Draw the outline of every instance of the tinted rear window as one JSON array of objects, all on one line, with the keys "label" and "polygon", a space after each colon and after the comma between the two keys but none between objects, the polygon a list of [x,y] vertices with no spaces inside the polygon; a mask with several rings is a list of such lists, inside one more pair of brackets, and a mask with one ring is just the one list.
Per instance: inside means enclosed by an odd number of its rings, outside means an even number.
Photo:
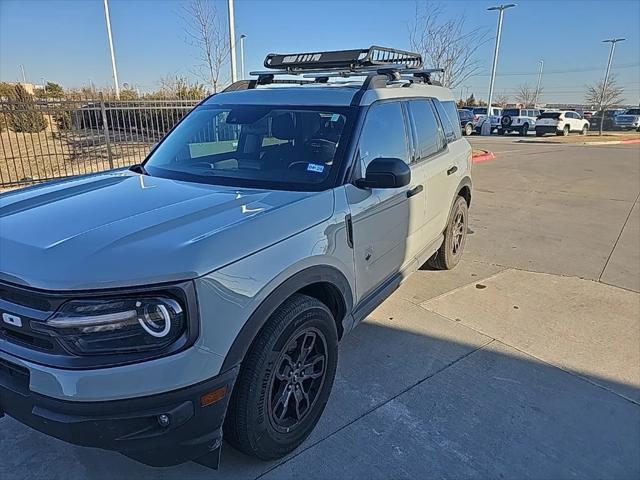
[{"label": "tinted rear window", "polygon": [[476,114],[483,115],[487,113],[487,108],[485,107],[477,107],[479,108],[474,108],[473,111]]},{"label": "tinted rear window", "polygon": [[546,113],[542,113],[539,118],[546,119],[557,119],[560,117],[561,113],[559,112],[544,112]]},{"label": "tinted rear window", "polygon": [[630,109],[625,112],[626,115],[640,115],[640,109]]},{"label": "tinted rear window", "polygon": [[519,116],[520,114],[520,110],[518,109],[504,109],[502,115],[503,113],[503,116],[509,115],[507,116]]}]

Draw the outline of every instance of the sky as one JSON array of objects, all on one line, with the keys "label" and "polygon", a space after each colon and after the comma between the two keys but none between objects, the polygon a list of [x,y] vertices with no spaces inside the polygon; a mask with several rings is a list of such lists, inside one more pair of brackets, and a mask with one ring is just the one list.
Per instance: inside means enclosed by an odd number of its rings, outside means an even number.
[{"label": "sky", "polygon": [[[512,96],[521,84],[536,84],[540,58],[544,60],[542,102],[582,102],[585,85],[603,78],[610,46],[601,41],[606,38],[626,37],[617,45],[612,69],[624,91],[625,102],[632,104],[640,103],[640,0],[516,0],[518,6],[505,12],[495,92]],[[24,65],[27,81],[38,84],[49,80],[70,88],[88,85],[107,86],[113,84],[106,27],[102,0],[0,0],[0,81],[18,81],[21,77],[19,65]],[[236,35],[247,34],[245,46],[246,71],[261,69],[264,56],[272,51],[284,53],[366,47],[373,44],[409,49],[408,27],[414,16],[416,3],[412,0],[327,0],[321,1],[235,0]],[[157,90],[160,78],[169,74],[193,77],[197,53],[187,41],[183,13],[184,2],[179,0],[109,0],[113,36],[119,80],[143,91]],[[485,28],[490,39],[476,54],[481,66],[480,74],[468,79],[456,95],[473,93],[478,98],[487,98],[498,13],[485,10],[498,2],[479,0],[441,1],[445,17],[465,17],[468,29]],[[226,1],[215,1],[217,11],[226,23]]]}]

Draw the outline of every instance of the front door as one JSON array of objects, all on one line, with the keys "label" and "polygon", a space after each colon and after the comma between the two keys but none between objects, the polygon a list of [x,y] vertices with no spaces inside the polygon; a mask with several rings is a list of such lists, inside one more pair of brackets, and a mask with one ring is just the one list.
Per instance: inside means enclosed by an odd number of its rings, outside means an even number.
[{"label": "front door", "polygon": [[[402,269],[407,257],[407,241],[411,231],[420,224],[414,220],[424,215],[424,195],[408,196],[408,192],[415,187],[412,182],[409,186],[392,189],[360,189],[350,184],[345,186],[347,198],[350,205],[353,233],[354,260],[356,275],[356,301],[360,301],[391,277]],[[357,155],[358,168],[362,177],[366,171],[366,167],[373,159],[381,157],[402,159],[409,163],[410,159],[409,138],[402,106],[399,101],[386,101],[373,104],[367,113],[358,144]]]}]

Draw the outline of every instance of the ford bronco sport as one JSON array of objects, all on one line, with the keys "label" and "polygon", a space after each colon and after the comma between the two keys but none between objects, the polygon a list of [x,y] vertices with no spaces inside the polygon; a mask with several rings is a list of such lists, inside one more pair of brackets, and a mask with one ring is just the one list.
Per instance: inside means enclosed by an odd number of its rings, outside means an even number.
[{"label": "ford bronco sport", "polygon": [[311,432],[325,408],[336,373],[339,341],[377,306],[411,273],[427,261],[438,270],[454,268],[465,247],[471,191],[471,147],[461,135],[454,97],[449,90],[433,83],[418,54],[379,47],[357,50],[286,55],[270,54],[255,80],[238,82],[201,102],[135,167],[57,181],[0,196],[0,411],[40,431],[75,444],[113,450],[155,467],[193,460],[217,468],[222,436],[241,451],[265,460],[280,457],[295,449]]}]

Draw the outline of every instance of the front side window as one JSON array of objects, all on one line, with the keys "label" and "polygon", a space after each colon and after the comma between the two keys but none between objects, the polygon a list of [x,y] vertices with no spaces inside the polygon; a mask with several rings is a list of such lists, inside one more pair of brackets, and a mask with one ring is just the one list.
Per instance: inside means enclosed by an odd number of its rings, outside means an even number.
[{"label": "front side window", "polygon": [[381,157],[388,158],[399,158],[409,163],[404,117],[401,104],[397,102],[384,102],[372,105],[367,113],[358,145],[358,152],[363,173],[366,171],[366,167],[373,159]]},{"label": "front side window", "polygon": [[202,105],[187,116],[150,156],[144,164],[145,170],[152,176],[239,187],[305,190],[319,190],[327,188],[337,172],[347,138],[345,125],[353,110],[349,107],[312,108],[293,106],[245,105],[214,105]]},{"label": "front side window", "polygon": [[445,147],[445,142],[439,127],[431,102],[427,99],[423,100],[413,100],[408,103],[411,116],[413,123],[416,136],[416,155],[417,161],[421,161],[438,152]]}]

